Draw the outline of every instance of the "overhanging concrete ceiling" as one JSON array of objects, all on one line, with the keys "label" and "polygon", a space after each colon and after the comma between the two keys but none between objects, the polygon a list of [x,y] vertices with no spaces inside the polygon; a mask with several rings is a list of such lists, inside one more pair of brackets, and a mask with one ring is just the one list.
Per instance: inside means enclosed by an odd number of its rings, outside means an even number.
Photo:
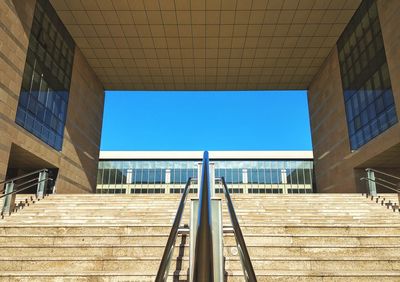
[{"label": "overhanging concrete ceiling", "polygon": [[306,89],[360,3],[360,0],[166,0],[50,0],[59,15],[106,89],[113,90],[224,90],[276,89]]}]

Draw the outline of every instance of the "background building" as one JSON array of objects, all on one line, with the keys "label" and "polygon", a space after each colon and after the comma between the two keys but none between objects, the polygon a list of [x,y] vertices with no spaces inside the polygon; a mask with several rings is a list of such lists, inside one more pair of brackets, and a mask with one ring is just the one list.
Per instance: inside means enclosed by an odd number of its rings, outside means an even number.
[{"label": "background building", "polygon": [[[97,193],[181,193],[189,177],[197,178],[202,155],[202,151],[129,151],[125,152],[101,151],[100,156],[99,168],[97,176]],[[217,178],[224,177],[232,193],[313,193],[313,160],[311,151],[211,151],[210,156],[212,164],[211,168]],[[222,193],[222,187],[216,184],[216,193]],[[197,192],[197,185],[193,185],[192,192]]]}]

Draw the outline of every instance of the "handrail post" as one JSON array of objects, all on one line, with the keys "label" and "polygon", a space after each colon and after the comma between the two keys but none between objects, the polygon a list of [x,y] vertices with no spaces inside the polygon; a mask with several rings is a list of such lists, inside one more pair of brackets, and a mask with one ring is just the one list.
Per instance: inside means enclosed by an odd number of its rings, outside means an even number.
[{"label": "handrail post", "polygon": [[43,199],[45,195],[47,186],[48,173],[47,170],[44,170],[40,172],[38,178],[37,195],[36,195],[38,199]]},{"label": "handrail post", "polygon": [[7,214],[10,215],[13,210],[15,206],[15,202],[16,194],[11,192],[15,191],[14,190],[14,184],[16,184],[12,181],[11,181],[7,183],[6,182],[6,186],[4,194],[8,194],[3,198],[3,202],[1,214],[3,215]]},{"label": "handrail post", "polygon": [[366,169],[368,180],[368,187],[370,195],[375,196],[373,197],[377,196],[376,186],[375,179],[375,174],[373,170],[369,168]]},{"label": "handrail post", "polygon": [[203,156],[202,175],[199,187],[200,191],[199,198],[198,219],[197,224],[197,230],[195,248],[195,254],[193,268],[193,282],[214,282],[213,257],[212,228],[211,208],[210,187],[209,160],[207,151],[205,151]]}]

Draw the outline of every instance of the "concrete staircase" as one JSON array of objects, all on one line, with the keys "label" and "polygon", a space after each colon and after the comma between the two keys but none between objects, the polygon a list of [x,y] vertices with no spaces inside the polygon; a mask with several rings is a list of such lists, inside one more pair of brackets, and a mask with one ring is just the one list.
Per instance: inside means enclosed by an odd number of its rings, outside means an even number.
[{"label": "concrete staircase", "polygon": [[[137,195],[52,195],[23,209],[0,221],[0,281],[153,281],[158,267],[177,208],[180,196],[163,194]],[[258,280],[259,281],[400,281],[400,214],[357,194],[338,194],[272,195],[255,194],[251,195],[233,195],[233,201]],[[189,235],[180,235],[177,240],[174,257],[170,271],[171,280],[187,281]],[[225,250],[225,264],[228,281],[243,281],[243,276],[233,234],[226,234],[224,238]],[[189,224],[190,200],[188,200],[182,224]],[[223,214],[225,225],[230,226],[229,216],[223,199]]]}]

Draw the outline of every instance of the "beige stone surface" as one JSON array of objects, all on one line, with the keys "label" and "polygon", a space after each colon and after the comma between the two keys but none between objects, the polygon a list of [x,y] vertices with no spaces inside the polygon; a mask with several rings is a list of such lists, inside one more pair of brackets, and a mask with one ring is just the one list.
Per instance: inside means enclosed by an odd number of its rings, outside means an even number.
[{"label": "beige stone surface", "polygon": [[350,146],[348,137],[342,87],[337,50],[335,47],[328,57],[308,89],[308,96],[313,147],[316,182],[317,188],[319,192],[355,192],[355,181],[352,168],[347,166],[344,159],[350,152]]}]

